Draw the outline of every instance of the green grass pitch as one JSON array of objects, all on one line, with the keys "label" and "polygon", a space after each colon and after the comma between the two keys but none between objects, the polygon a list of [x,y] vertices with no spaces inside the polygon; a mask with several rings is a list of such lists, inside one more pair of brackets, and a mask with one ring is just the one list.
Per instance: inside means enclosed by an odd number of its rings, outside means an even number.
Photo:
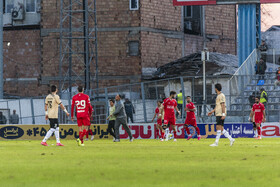
[{"label": "green grass pitch", "polygon": [[209,147],[209,144],[213,143],[215,139],[203,139],[199,141],[195,139],[187,141],[182,139],[177,141],[161,142],[157,140],[136,140],[132,143],[127,140],[123,140],[119,143],[113,143],[112,140],[97,140],[85,142],[85,147],[78,147],[75,140],[63,140],[64,147],[56,147],[54,139],[47,142],[51,146],[45,147],[41,146],[39,141],[0,141],[1,168],[0,173],[0,180],[1,186],[34,186],[38,187],[45,186],[92,186],[96,187],[101,186],[114,186],[118,187],[133,186],[169,186],[192,186],[196,187],[243,186],[276,186],[280,186],[280,143],[279,139],[264,139],[260,140],[250,139],[237,139],[233,147],[230,147],[228,139],[221,139],[218,147]]}]

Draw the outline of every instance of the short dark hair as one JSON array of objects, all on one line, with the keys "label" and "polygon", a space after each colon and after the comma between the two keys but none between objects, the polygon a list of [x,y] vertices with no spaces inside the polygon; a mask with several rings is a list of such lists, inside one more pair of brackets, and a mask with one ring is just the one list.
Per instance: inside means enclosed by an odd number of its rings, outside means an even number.
[{"label": "short dark hair", "polygon": [[176,92],[174,91],[170,91],[170,96],[176,94]]},{"label": "short dark hair", "polygon": [[115,102],[114,99],[110,99],[109,101],[114,103]]},{"label": "short dark hair", "polygon": [[220,83],[216,83],[218,84],[215,84],[215,88],[219,91],[223,90],[222,89],[222,87]]},{"label": "short dark hair", "polygon": [[78,91],[81,92],[83,91],[83,86],[79,85],[81,86],[78,86]]},{"label": "short dark hair", "polygon": [[164,102],[161,100],[156,101],[162,103]]},{"label": "short dark hair", "polygon": [[187,96],[187,98],[191,98],[191,96]]},{"label": "short dark hair", "polygon": [[58,88],[54,85],[52,85],[51,88],[51,92],[55,92],[57,89]]},{"label": "short dark hair", "polygon": [[260,101],[260,96],[256,96],[255,98],[258,98]]}]

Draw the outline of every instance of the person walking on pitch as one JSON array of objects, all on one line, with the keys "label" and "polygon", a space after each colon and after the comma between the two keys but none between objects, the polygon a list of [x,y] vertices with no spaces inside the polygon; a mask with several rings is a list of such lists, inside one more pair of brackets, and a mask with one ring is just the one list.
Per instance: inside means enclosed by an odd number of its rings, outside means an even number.
[{"label": "person walking on pitch", "polygon": [[224,128],[224,121],[226,117],[226,100],[225,95],[221,92],[222,88],[221,84],[217,83],[215,86],[215,92],[217,93],[216,104],[215,108],[210,112],[209,111],[208,116],[211,116],[215,111],[216,119],[216,125],[217,133],[215,143],[209,145],[213,147],[218,146],[218,145],[221,134],[222,132],[226,138],[227,137],[230,141],[230,146],[232,146],[233,145],[235,141]]},{"label": "person walking on pitch", "polygon": [[61,109],[65,112],[68,117],[70,115],[62,103],[59,96],[57,94],[58,91],[56,86],[52,84],[51,89],[51,94],[48,95],[45,100],[45,119],[50,121],[50,130],[49,130],[41,143],[41,145],[45,146],[49,146],[48,145],[46,142],[52,135],[54,133],[56,138],[57,146],[64,146],[64,145],[60,143],[59,129],[58,116],[58,107],[60,106]]}]

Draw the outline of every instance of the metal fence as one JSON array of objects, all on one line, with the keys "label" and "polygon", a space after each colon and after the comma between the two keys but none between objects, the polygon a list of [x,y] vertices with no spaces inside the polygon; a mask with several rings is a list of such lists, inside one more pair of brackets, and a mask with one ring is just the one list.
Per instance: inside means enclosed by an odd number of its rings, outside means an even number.
[{"label": "metal fence", "polygon": [[[216,96],[214,86],[217,83],[221,83],[223,87],[222,91],[226,95],[228,115],[226,121],[229,122],[247,122],[251,107],[249,100],[249,96],[259,91],[261,87],[266,88],[269,99],[266,107],[268,116],[268,121],[274,122],[280,120],[280,87],[274,87],[275,73],[269,73],[265,75],[265,85],[258,85],[258,75],[245,75],[223,76],[206,76],[206,100],[203,102],[203,81],[202,77],[188,77],[188,76],[162,80],[157,80],[135,84],[116,86],[94,90],[87,92],[92,99],[92,103],[94,108],[92,123],[97,124],[103,124],[107,123],[106,118],[108,116],[109,104],[108,100],[118,94],[122,96],[123,103],[126,98],[130,100],[134,106],[135,112],[133,116],[134,123],[138,123],[151,122],[155,110],[157,101],[169,97],[169,93],[172,89],[178,93],[182,90],[184,102],[181,110],[184,111],[185,102],[186,96],[191,96],[192,100],[195,104],[197,108],[196,115],[199,123],[215,122],[214,116],[209,118],[207,114],[215,105],[215,98]],[[9,117],[14,109],[19,116],[19,123],[24,124],[43,124],[47,123],[44,117],[44,97],[40,98],[10,100],[4,100],[0,101],[0,108],[7,119],[6,123],[10,123]],[[60,111],[59,119],[60,123],[72,123],[69,116],[67,117],[64,112]],[[67,99],[62,99],[62,101],[70,113],[70,106]],[[184,121],[185,113],[181,116],[177,116],[177,122],[180,123]]]}]

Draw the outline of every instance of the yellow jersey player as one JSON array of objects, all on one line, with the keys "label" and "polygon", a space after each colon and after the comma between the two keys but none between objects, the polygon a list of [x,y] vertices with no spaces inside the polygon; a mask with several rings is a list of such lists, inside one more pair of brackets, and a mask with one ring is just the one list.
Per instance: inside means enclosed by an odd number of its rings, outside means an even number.
[{"label": "yellow jersey player", "polygon": [[54,133],[56,138],[57,144],[55,145],[60,146],[64,146],[64,145],[60,143],[59,131],[58,114],[58,107],[60,106],[62,110],[66,113],[67,116],[69,116],[69,114],[66,109],[63,105],[61,101],[59,96],[57,94],[57,87],[54,85],[52,85],[51,88],[51,94],[48,95],[45,100],[45,119],[50,121],[50,130],[49,130],[41,143],[41,145],[45,146],[49,146],[48,145],[46,142],[52,135]]}]

